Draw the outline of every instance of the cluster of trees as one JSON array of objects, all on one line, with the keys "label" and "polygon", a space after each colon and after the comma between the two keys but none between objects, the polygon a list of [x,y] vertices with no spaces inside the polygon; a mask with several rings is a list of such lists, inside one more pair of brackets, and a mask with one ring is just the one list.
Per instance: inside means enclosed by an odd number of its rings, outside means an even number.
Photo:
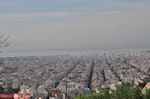
[{"label": "cluster of trees", "polygon": [[73,98],[75,99],[150,99],[150,89],[146,89],[146,92],[143,94],[141,91],[142,88],[140,87],[144,87],[142,85],[138,86],[134,86],[133,84],[125,82],[124,82],[119,86],[118,86],[116,90],[110,90],[112,91],[111,94],[107,88],[105,91],[106,92],[101,92],[96,94],[82,95],[80,95]]}]

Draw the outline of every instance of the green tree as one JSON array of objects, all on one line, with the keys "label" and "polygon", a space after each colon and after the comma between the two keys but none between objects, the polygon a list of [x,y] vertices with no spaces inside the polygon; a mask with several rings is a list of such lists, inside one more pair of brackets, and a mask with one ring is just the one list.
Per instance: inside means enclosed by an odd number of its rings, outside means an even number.
[{"label": "green tree", "polygon": [[118,86],[116,90],[112,90],[112,93],[109,93],[109,90],[107,89],[103,92],[102,92],[95,94],[91,94],[83,96],[84,95],[80,95],[76,97],[73,98],[76,99],[150,99],[150,89],[147,89],[145,93],[143,94],[142,95],[141,88],[140,86],[135,87],[133,84],[126,82],[128,83],[123,82],[120,86]]},{"label": "green tree", "polygon": [[150,89],[146,89],[146,91],[144,95],[144,99],[150,99]]}]

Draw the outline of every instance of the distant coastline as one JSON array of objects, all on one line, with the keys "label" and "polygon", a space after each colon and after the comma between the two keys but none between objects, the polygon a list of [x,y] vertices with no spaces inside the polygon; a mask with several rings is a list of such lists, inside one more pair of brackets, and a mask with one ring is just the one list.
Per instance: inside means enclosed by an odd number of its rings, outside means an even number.
[{"label": "distant coastline", "polygon": [[149,51],[150,49],[146,49],[145,48],[141,49],[117,49],[111,50],[107,49],[103,50],[105,49],[55,49],[39,50],[20,50],[6,51],[2,51],[2,53],[0,53],[0,56],[3,57],[15,57],[30,56],[48,56],[63,55],[71,55],[75,56],[86,55],[99,54],[101,55],[105,53],[111,53],[126,52],[134,52],[145,51]]}]

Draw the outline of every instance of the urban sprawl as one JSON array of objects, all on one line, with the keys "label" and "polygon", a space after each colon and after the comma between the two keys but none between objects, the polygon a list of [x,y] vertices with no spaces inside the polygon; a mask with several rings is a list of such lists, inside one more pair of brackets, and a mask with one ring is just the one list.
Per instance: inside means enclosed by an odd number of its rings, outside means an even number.
[{"label": "urban sprawl", "polygon": [[68,55],[52,56],[45,56],[33,57],[35,56],[27,57],[12,57],[0,58],[1,63],[0,68],[0,93],[29,93],[32,99],[51,99],[55,98],[59,99],[63,98],[72,99],[72,97],[80,94],[84,95],[92,93],[97,93],[102,91],[106,88],[115,90],[116,87],[120,85],[121,82],[128,82],[132,83],[136,86],[140,83],[150,80],[150,51],[144,51],[140,52],[130,53],[125,52],[117,53],[106,53],[102,55],[96,54],[91,55],[73,56]]}]

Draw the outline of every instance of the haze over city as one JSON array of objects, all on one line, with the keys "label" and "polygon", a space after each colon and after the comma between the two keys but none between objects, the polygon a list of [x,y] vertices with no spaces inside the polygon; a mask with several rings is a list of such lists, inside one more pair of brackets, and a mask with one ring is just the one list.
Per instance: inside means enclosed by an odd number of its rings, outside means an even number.
[{"label": "haze over city", "polygon": [[150,38],[150,0],[0,0],[0,99],[75,99],[150,99]]},{"label": "haze over city", "polygon": [[58,49],[80,49],[84,48],[89,49],[94,49],[98,48],[103,49],[108,48],[106,49],[111,49],[116,48],[114,49],[139,48],[149,48],[150,38],[149,40],[150,34],[150,21],[149,19],[150,15],[149,10],[150,12],[150,4],[149,0],[41,0],[0,0],[0,30],[10,36],[9,42],[13,42],[9,48],[3,49],[11,51],[14,50],[35,50]]}]

